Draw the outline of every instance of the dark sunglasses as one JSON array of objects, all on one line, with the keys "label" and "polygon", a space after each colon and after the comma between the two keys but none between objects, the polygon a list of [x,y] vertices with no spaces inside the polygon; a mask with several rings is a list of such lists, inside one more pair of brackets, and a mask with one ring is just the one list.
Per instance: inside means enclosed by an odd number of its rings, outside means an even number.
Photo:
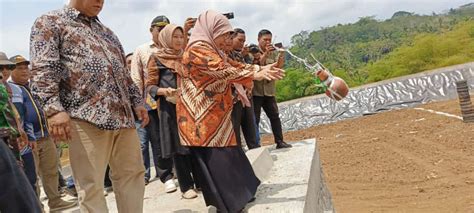
[{"label": "dark sunglasses", "polygon": [[8,69],[9,70],[13,70],[17,67],[14,65],[0,65],[0,70]]}]

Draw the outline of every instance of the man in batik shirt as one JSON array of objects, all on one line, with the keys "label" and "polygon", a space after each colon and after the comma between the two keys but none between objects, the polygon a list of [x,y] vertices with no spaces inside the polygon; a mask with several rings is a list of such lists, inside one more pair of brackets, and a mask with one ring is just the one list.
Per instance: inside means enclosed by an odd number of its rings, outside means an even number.
[{"label": "man in batik shirt", "polygon": [[137,47],[132,57],[131,70],[131,75],[134,82],[140,89],[142,96],[145,100],[145,107],[148,111],[148,115],[150,119],[150,123],[144,128],[140,128],[141,122],[139,121],[136,122],[138,134],[140,139],[142,154],[144,159],[145,173],[145,184],[149,183],[151,177],[150,162],[151,157],[149,148],[151,144],[153,160],[157,177],[165,184],[165,191],[169,193],[176,191],[177,188],[173,180],[173,162],[171,158],[163,158],[161,152],[161,147],[159,127],[159,121],[156,101],[145,92],[145,82],[148,77],[148,72],[147,65],[151,55],[157,53],[160,47],[158,37],[161,30],[170,23],[169,19],[165,16],[161,15],[154,18],[151,23],[149,31],[150,31],[152,39],[148,42]]},{"label": "man in batik shirt", "polygon": [[108,28],[102,24],[97,16],[102,9],[104,2],[95,0],[71,0],[69,6],[43,15],[36,20],[32,28],[30,43],[30,51],[33,75],[31,90],[42,106],[47,117],[51,136],[55,139],[69,142],[71,167],[73,172],[79,197],[81,212],[108,212],[107,206],[103,195],[103,183],[106,166],[110,164],[110,175],[113,183],[118,212],[142,212],[144,191],[144,171],[139,141],[136,131],[133,109],[144,127],[148,122],[148,114],[143,105],[143,100],[137,87],[133,82],[126,67],[125,56],[121,43],[115,34]]}]

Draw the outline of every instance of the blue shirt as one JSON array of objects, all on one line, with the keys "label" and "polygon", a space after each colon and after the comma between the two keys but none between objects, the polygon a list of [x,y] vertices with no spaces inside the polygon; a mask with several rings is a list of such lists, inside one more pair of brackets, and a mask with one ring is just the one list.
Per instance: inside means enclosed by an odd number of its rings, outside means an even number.
[{"label": "blue shirt", "polygon": [[37,141],[43,138],[45,138],[49,136],[47,129],[47,122],[43,111],[37,103],[33,97],[29,89],[28,85],[22,85],[16,84],[13,82],[9,82],[16,85],[21,91],[23,103],[18,106],[14,103],[21,116],[24,123],[23,125],[24,129],[27,134],[29,141]]}]

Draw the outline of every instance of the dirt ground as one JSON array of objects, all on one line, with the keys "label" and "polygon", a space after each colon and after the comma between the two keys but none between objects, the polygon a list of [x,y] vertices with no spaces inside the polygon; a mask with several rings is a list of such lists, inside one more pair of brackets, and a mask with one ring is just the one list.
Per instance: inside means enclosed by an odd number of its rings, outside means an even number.
[{"label": "dirt ground", "polygon": [[[318,142],[325,176],[334,200],[336,212],[474,212],[474,124],[467,124],[458,119],[412,109],[403,109],[315,127],[299,131],[287,132],[285,136],[285,141],[296,141],[309,138],[316,138]],[[453,100],[424,105],[419,107],[440,111],[461,116],[458,100]],[[271,136],[264,136],[261,141],[265,144],[270,144],[273,140]]]}]

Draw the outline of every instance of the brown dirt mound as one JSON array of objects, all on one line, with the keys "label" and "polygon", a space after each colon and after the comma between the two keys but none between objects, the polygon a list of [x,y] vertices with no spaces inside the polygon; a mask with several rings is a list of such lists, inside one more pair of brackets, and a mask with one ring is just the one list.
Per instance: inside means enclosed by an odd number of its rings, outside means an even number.
[{"label": "brown dirt mound", "polygon": [[[403,109],[339,122],[286,133],[285,141],[294,141],[315,137],[318,141],[322,163],[328,185],[333,196],[336,211],[341,212],[474,212],[474,124],[467,124],[458,119],[411,109]],[[427,104],[419,107],[460,115],[459,105],[457,100]],[[264,136],[261,141],[265,144],[271,144],[274,139],[270,136]]]}]

